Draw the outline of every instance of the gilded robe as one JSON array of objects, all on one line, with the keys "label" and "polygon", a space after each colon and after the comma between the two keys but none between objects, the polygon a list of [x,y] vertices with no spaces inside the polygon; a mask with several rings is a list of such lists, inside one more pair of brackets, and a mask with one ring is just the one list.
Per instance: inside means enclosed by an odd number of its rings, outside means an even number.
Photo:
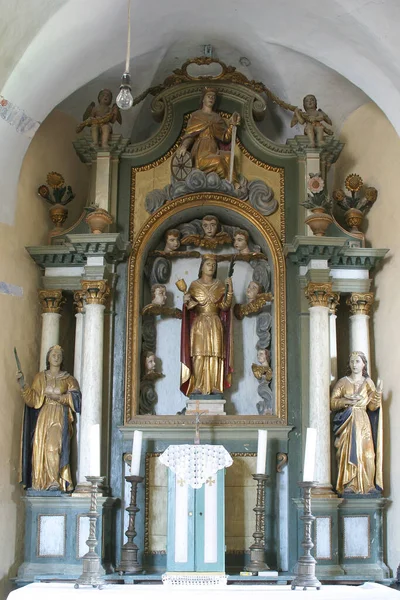
[{"label": "gilded robe", "polygon": [[225,286],[220,280],[215,279],[209,284],[203,283],[200,279],[191,283],[188,292],[191,297],[188,307],[184,305],[182,325],[181,354],[181,391],[188,396],[192,393],[200,393],[204,395],[223,392],[224,388],[230,387],[232,368],[232,338],[230,309],[232,301],[232,293],[228,292],[225,300]]},{"label": "gilded robe", "polygon": [[[71,375],[64,371],[60,372],[56,377],[55,385],[59,389],[62,396],[59,400],[54,400],[46,396],[45,390],[48,384],[48,371],[42,371],[35,376],[31,387],[27,386],[21,391],[26,405],[26,411],[24,421],[22,456],[22,483],[27,487],[39,490],[45,490],[58,484],[61,490],[65,491],[72,486],[72,480],[69,462],[70,456],[70,439],[72,435],[72,424],[74,420],[74,413],[80,413],[81,397],[78,383]],[[55,379],[51,376],[52,384]]]},{"label": "gilded robe", "polygon": [[[334,419],[335,446],[337,450],[338,474],[336,488],[341,495],[346,489],[361,494],[366,494],[377,489],[382,491],[382,427],[381,400],[382,394],[377,392],[374,383],[370,378],[366,378],[359,384],[354,383],[347,377],[343,377],[335,384],[331,398],[331,409],[336,412]],[[349,407],[345,407],[346,397],[350,397],[356,393],[360,398],[355,404]]]},{"label": "gilded robe", "polygon": [[[189,139],[193,140],[191,150],[192,163],[194,168],[199,169],[207,173],[215,172],[223,179],[228,179],[229,175],[230,161],[230,152],[226,151],[220,150],[219,143],[226,144],[231,141],[232,133],[232,125],[227,125],[224,119],[217,112],[207,113],[202,110],[198,110],[191,115],[183,140]],[[233,180],[237,182],[237,177],[234,170]]]}]

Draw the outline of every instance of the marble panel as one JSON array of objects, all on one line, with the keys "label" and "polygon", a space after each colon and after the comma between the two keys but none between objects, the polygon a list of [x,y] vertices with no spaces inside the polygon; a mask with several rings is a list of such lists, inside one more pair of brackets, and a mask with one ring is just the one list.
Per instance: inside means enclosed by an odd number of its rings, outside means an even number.
[{"label": "marble panel", "polygon": [[331,540],[331,517],[317,517],[315,523],[315,559],[332,559]]},{"label": "marble panel", "polygon": [[352,516],[344,517],[344,552],[345,558],[370,558],[369,515],[364,516]]},{"label": "marble panel", "polygon": [[37,553],[39,557],[61,557],[65,555],[65,537],[66,533],[65,528],[65,515],[38,515],[38,551]]},{"label": "marble panel", "polygon": [[86,543],[89,536],[90,521],[89,517],[83,516],[78,516],[77,519],[78,527],[77,546],[77,558],[82,558],[88,551],[88,547]]}]

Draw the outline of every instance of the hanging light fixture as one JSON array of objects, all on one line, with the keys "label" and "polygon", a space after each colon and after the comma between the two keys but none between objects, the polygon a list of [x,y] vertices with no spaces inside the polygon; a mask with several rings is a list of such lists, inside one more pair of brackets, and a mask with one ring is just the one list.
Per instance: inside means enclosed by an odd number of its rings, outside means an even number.
[{"label": "hanging light fixture", "polygon": [[127,110],[131,108],[133,104],[133,97],[131,91],[131,77],[129,72],[130,54],[130,43],[131,21],[131,0],[128,0],[128,24],[127,47],[125,71],[122,76],[121,81],[120,90],[118,95],[116,99],[116,103],[118,107],[122,110]]}]

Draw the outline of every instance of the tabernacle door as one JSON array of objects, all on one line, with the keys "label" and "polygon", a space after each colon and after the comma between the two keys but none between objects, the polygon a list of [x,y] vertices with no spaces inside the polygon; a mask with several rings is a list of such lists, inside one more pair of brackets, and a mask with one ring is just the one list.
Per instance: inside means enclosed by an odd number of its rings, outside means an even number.
[{"label": "tabernacle door", "polygon": [[204,572],[225,572],[225,522],[224,499],[224,481],[225,467],[232,465],[232,459],[223,446],[199,445],[170,446],[159,459],[169,467],[168,488],[167,566],[167,571]]}]

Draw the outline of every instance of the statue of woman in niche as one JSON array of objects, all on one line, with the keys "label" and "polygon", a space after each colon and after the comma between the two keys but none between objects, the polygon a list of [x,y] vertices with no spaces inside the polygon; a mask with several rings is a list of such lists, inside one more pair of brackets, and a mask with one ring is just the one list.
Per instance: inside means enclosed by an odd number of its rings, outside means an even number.
[{"label": "statue of woman in niche", "polygon": [[[46,356],[46,370],[38,373],[34,378],[32,386],[27,386],[22,372],[18,370],[17,377],[27,409],[25,415],[23,437],[23,447],[22,482],[25,487],[30,487],[30,480],[33,489],[39,490],[62,491],[71,491],[73,487],[69,461],[70,457],[70,441],[73,432],[72,427],[74,419],[74,413],[80,413],[81,405],[81,394],[78,383],[73,376],[63,370],[63,350],[58,344],[50,348]],[[33,437],[32,455],[30,455],[32,435]]]},{"label": "statue of woman in niche", "polygon": [[[176,155],[181,159],[190,148],[193,167],[207,173],[216,172],[222,180],[229,178],[230,152],[221,150],[219,144],[226,144],[230,142],[232,137],[232,127],[240,125],[240,115],[234,111],[228,123],[213,109],[218,94],[214,88],[204,88],[201,100],[202,104],[201,109],[194,112],[190,117],[181,146],[176,150]],[[233,183],[239,186],[236,172],[234,168],[233,177]]]},{"label": "statue of woman in niche", "polygon": [[346,376],[338,380],[333,389],[331,400],[331,410],[336,411],[333,427],[337,451],[338,473],[336,486],[337,492],[341,494],[346,493],[366,494],[383,489],[382,476],[382,416],[381,412],[382,392],[382,382],[378,379],[376,388],[368,374],[367,367],[367,360],[363,352],[351,352]]},{"label": "statue of woman in niche", "polygon": [[181,390],[185,395],[196,394],[208,395],[222,393],[225,388],[230,387],[231,383],[233,344],[231,325],[232,321],[230,311],[233,294],[232,281],[229,276],[224,284],[216,277],[217,261],[214,255],[204,254],[202,260],[199,271],[199,278],[190,284],[190,288],[186,291],[184,281],[180,287],[184,292],[184,304],[182,322],[181,359]]}]

